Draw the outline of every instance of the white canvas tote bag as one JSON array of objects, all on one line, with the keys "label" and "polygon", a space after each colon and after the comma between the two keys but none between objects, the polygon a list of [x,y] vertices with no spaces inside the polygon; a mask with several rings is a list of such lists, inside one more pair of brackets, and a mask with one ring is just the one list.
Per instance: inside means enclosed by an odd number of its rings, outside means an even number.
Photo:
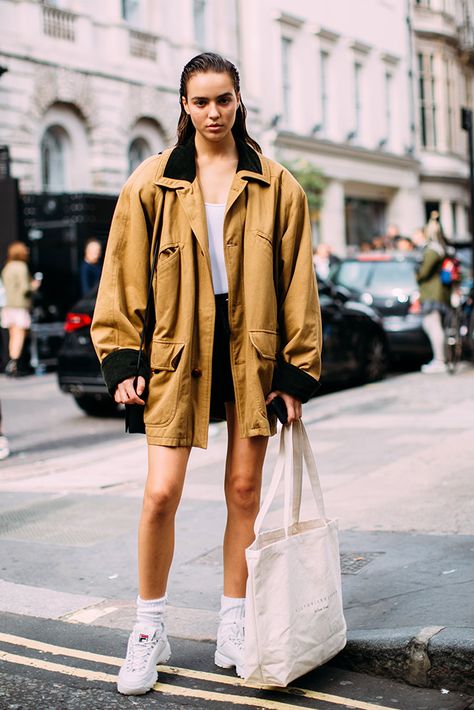
[{"label": "white canvas tote bag", "polygon": [[[282,426],[278,459],[270,486],[254,526],[256,539],[246,550],[248,573],[245,619],[245,680],[268,685],[283,686],[329,660],[346,645],[346,625],[343,613],[337,521],[326,519],[320,483],[310,443],[302,421],[296,421],[291,426]],[[262,526],[283,477],[284,483],[283,527],[262,532]],[[317,516],[312,520],[300,521],[303,468],[304,460],[311,485],[312,495],[316,504]]]}]

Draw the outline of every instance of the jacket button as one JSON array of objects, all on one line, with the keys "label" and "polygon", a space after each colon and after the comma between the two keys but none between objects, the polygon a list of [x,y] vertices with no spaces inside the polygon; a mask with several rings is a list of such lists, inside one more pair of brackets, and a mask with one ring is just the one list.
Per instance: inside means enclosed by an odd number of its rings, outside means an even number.
[{"label": "jacket button", "polygon": [[191,373],[192,377],[198,378],[202,376],[202,370],[199,368],[194,368]]}]

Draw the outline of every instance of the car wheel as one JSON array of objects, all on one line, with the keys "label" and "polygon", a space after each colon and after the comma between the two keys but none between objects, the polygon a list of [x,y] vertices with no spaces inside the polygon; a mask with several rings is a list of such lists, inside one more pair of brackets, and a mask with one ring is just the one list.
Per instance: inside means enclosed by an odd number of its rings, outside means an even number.
[{"label": "car wheel", "polygon": [[388,354],[386,344],[383,338],[380,335],[376,334],[370,337],[367,343],[365,354],[365,359],[363,367],[363,380],[366,382],[374,382],[383,379],[387,371],[388,365]]},{"label": "car wheel", "polygon": [[118,415],[121,410],[120,406],[113,400],[109,397],[100,395],[96,396],[92,395],[79,395],[74,397],[76,404],[86,413],[91,416],[100,417],[113,417]]}]

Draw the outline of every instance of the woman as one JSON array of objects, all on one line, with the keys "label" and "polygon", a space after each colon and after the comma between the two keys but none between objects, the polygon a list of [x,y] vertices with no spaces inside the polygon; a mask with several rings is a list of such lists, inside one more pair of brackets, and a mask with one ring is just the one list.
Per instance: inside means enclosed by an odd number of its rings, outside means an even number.
[{"label": "woman", "polygon": [[425,243],[423,249],[423,258],[417,274],[417,279],[420,289],[420,299],[422,306],[422,313],[423,317],[422,324],[431,344],[434,359],[420,368],[424,374],[434,374],[446,372],[444,345],[444,334],[442,319],[450,305],[450,287],[443,284],[440,275],[443,261],[446,255],[446,245],[439,220],[439,215],[437,211],[432,211],[425,229]]},{"label": "woman", "polygon": [[[245,587],[247,574],[244,549],[253,541],[253,525],[259,506],[262,470],[269,435],[276,433],[276,415],[267,413],[266,406],[279,394],[286,404],[289,423],[301,417],[301,405],[316,392],[320,370],[321,326],[316,285],[312,266],[311,233],[305,192],[285,169],[260,155],[260,148],[248,135],[236,66],[216,54],[201,54],[190,61],[182,71],[177,146],[141,164],[123,188],[113,221],[91,330],[107,385],[116,402],[144,404],[149,464],[139,531],[139,590],[136,625],[130,637],[126,660],[119,673],[118,690],[129,695],[147,692],[156,680],[156,664],[168,659],[170,651],[163,624],[168,574],[174,549],[174,519],[181,495],[191,446],[207,448],[209,418],[227,420],[228,440],[225,475],[227,522],[224,538],[224,583],[215,660],[220,667],[234,667],[242,674]],[[143,363],[135,392],[134,383],[151,258],[157,238],[160,242],[153,297],[155,317],[148,363]]]},{"label": "woman", "polygon": [[23,349],[26,335],[31,325],[30,311],[31,307],[31,293],[39,287],[40,282],[31,278],[28,268],[29,252],[28,246],[22,242],[18,241],[11,243],[8,247],[6,264],[1,273],[1,277],[5,292],[5,304],[2,310],[1,322],[2,327],[9,330],[9,361],[5,368],[5,374],[12,376],[19,375],[18,365]]}]

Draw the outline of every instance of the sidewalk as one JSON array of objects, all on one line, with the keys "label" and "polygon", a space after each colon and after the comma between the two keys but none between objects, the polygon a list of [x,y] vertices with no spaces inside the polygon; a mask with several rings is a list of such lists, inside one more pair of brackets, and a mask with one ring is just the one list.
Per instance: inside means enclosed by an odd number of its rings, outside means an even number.
[{"label": "sidewalk", "polygon": [[[328,516],[339,518],[345,608],[349,631],[347,648],[334,662],[351,668],[389,676],[418,685],[470,692],[474,691],[474,369],[465,368],[454,376],[411,373],[370,385],[317,398],[304,407],[304,419],[317,457]],[[131,437],[115,443],[29,465],[2,466],[0,481],[0,537],[8,565],[0,557],[0,610],[61,619],[68,622],[130,628],[133,622],[135,588],[135,532],[144,478],[146,455],[142,437]],[[208,451],[193,450],[183,500],[178,516],[176,556],[170,580],[169,634],[184,638],[214,639],[221,582],[221,540],[225,515],[221,485],[226,438],[224,424],[212,425]],[[265,480],[269,482],[279,437],[271,438],[265,468]],[[278,524],[280,515],[277,509],[269,522]],[[10,562],[12,556],[23,564]]]}]

